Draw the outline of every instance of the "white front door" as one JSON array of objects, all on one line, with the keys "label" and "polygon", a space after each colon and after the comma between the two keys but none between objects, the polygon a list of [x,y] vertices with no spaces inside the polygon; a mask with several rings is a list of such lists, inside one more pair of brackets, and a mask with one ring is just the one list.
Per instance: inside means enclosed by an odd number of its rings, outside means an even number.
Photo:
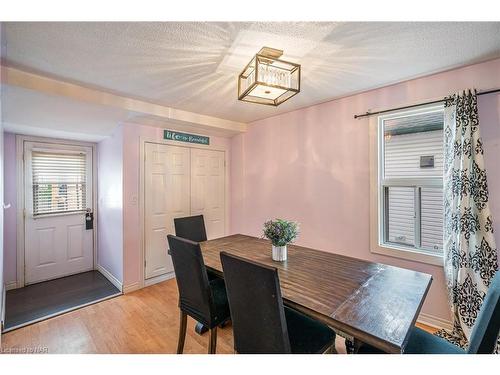
[{"label": "white front door", "polygon": [[92,210],[92,147],[86,147],[47,143],[25,142],[24,146],[25,194],[25,285],[86,271],[93,269],[93,229],[86,229],[86,212]]},{"label": "white front door", "polygon": [[204,215],[204,218],[208,239],[223,237],[225,234],[225,160],[223,151],[218,151],[202,149],[191,149],[191,215]]},{"label": "white front door", "polygon": [[171,258],[168,254],[167,235],[175,233],[173,219],[190,215],[190,149],[188,148],[149,143],[145,143],[145,275],[146,279],[166,274],[173,271],[173,266]]}]

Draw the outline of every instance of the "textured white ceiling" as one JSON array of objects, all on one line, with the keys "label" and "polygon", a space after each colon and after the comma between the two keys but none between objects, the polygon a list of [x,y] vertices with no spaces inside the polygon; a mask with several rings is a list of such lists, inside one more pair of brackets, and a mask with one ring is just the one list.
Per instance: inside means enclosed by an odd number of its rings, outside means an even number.
[{"label": "textured white ceiling", "polygon": [[[463,65],[500,57],[500,23],[310,23],[211,23],[189,22],[137,23],[6,23],[7,62],[65,79],[99,87],[181,109],[237,121],[248,122],[342,96]],[[240,102],[236,98],[238,72],[263,45],[285,50],[283,58],[302,64],[302,92],[277,108]]]}]

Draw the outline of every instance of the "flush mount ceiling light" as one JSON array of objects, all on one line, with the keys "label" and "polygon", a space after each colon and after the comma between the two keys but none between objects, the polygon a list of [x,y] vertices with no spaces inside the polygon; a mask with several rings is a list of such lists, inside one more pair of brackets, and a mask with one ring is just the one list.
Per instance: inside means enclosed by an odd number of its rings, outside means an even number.
[{"label": "flush mount ceiling light", "polygon": [[301,65],[281,60],[278,58],[283,54],[282,50],[275,49],[267,47],[263,47],[255,56],[245,68],[238,78],[238,98],[239,100],[262,104],[277,106],[290,98],[300,92],[300,87]]}]

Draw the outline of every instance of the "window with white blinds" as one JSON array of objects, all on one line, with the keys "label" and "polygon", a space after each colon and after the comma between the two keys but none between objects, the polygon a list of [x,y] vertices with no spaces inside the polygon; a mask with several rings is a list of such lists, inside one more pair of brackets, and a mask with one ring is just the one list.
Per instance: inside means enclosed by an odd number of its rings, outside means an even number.
[{"label": "window with white blinds", "polygon": [[83,153],[66,153],[46,152],[32,151],[32,158],[33,210],[33,216],[48,214],[82,211],[86,209],[86,155]]},{"label": "window with white blinds", "polygon": [[400,249],[407,248],[411,250],[438,255],[442,254],[443,240],[443,127],[444,120],[442,109],[433,108],[428,111],[420,110],[416,113],[384,115],[380,119],[380,153],[379,168],[381,172],[379,177],[380,207],[379,233],[381,234],[380,243],[389,247],[395,245]]}]

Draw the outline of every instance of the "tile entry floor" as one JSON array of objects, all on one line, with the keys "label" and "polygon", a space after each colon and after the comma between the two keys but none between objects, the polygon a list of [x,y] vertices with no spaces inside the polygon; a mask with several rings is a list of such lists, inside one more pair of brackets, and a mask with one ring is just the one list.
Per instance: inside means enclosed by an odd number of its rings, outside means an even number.
[{"label": "tile entry floor", "polygon": [[121,294],[119,290],[107,279],[99,271],[91,271],[82,273],[26,286],[27,287],[7,291],[6,295],[5,308],[6,312],[4,326],[4,332],[20,327],[45,318],[49,316],[53,316],[79,307]]}]

